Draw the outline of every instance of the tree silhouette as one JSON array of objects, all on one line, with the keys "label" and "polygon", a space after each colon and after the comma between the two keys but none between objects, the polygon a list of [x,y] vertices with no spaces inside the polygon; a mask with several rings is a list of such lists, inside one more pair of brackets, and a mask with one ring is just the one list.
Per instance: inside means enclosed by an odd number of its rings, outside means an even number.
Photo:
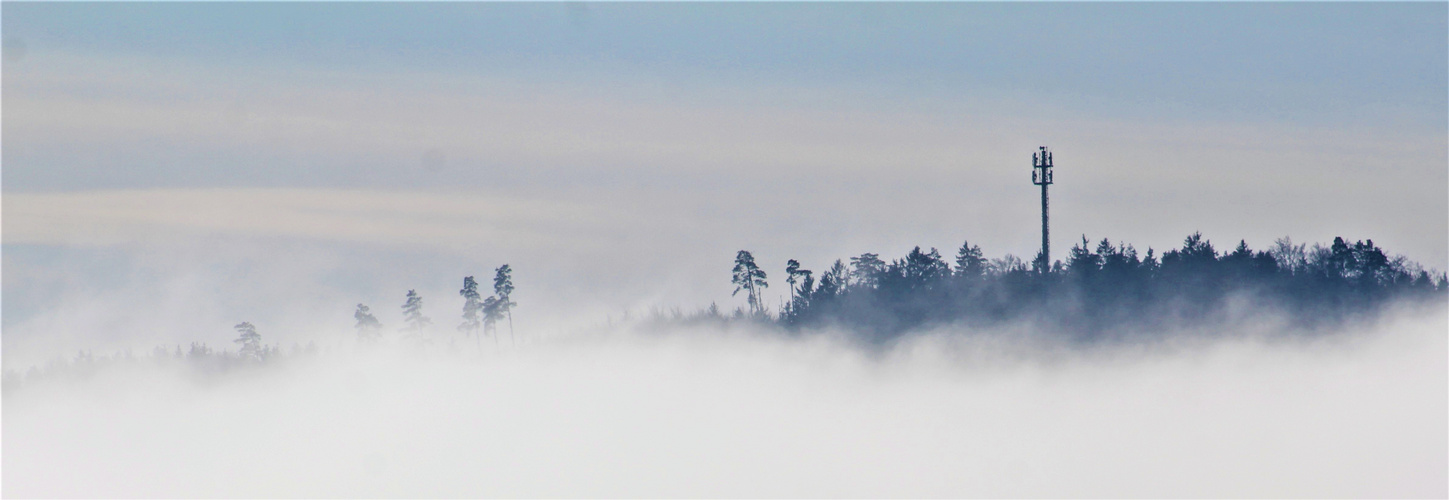
[{"label": "tree silhouette", "polygon": [[928,252],[922,252],[920,247],[916,246],[904,259],[894,261],[885,275],[891,278],[894,283],[898,278],[901,284],[911,289],[925,288],[933,285],[950,275],[949,265],[942,259],[937,249],[933,248]]},{"label": "tree silhouette", "polygon": [[955,276],[963,278],[977,278],[985,274],[987,260],[983,256],[982,250],[977,246],[972,245],[966,240],[958,251],[955,261],[956,263]]},{"label": "tree silhouette", "polygon": [[1285,237],[1275,240],[1274,245],[1268,252],[1280,268],[1294,274],[1301,273],[1306,270],[1307,260],[1306,245],[1302,244],[1294,245],[1290,237]]},{"label": "tree silhouette", "polygon": [[741,249],[737,254],[732,273],[732,284],[737,285],[732,295],[736,295],[742,290],[747,292],[747,300],[753,314],[757,315],[762,314],[764,310],[760,295],[761,289],[768,287],[766,272],[758,267],[751,253]]},{"label": "tree silhouette", "polygon": [[1031,267],[1034,272],[1043,273],[1051,272],[1051,266],[1048,260],[1048,256],[1039,250],[1038,252],[1031,262]]},{"label": "tree silhouette", "polygon": [[481,310],[483,314],[483,328],[485,333],[490,333],[495,340],[495,347],[498,346],[497,322],[501,319],[503,307],[503,301],[495,296],[488,296],[481,304]]},{"label": "tree silhouette", "polygon": [[[1210,241],[1203,238],[1200,232],[1195,232],[1185,238],[1183,248],[1175,253],[1180,256],[1183,261],[1195,263],[1204,263],[1216,261],[1217,255]],[[1335,239],[1341,242],[1341,237]]]},{"label": "tree silhouette", "polygon": [[480,342],[478,338],[481,322],[480,311],[482,307],[479,294],[477,290],[478,284],[471,275],[464,278],[463,286],[458,293],[465,299],[462,316],[463,322],[456,328],[467,336],[475,337],[475,344],[481,350]]},{"label": "tree silhouette", "polygon": [[1090,243],[1084,234],[1080,243],[1075,245],[1070,249],[1066,268],[1068,272],[1081,276],[1090,276],[1101,267],[1101,263],[1098,254],[1093,252],[1090,248]]},{"label": "tree silhouette", "polygon": [[792,301],[794,298],[796,293],[795,284],[798,282],[796,276],[799,274],[800,264],[797,260],[788,258],[786,268],[787,277],[786,281],[789,288],[791,299]]},{"label": "tree silhouette", "polygon": [[1398,297],[1440,297],[1449,292],[1449,274],[1426,271],[1401,256],[1393,257],[1370,241],[1336,238],[1330,246],[1315,245],[1309,250],[1284,238],[1267,251],[1254,251],[1244,239],[1223,255],[1199,232],[1186,236],[1181,247],[1159,255],[1151,247],[1141,256],[1133,246],[1104,238],[1094,243],[1084,235],[1064,261],[1031,273],[1021,260],[1011,255],[988,262],[977,247],[965,242],[957,253],[954,271],[934,249],[925,252],[917,245],[905,257],[885,263],[873,252],[851,258],[850,276],[839,262],[814,284],[794,260],[787,264],[793,295],[778,321],[793,328],[815,325],[847,326],[879,341],[922,324],[963,322],[976,325],[1026,320],[1082,336],[1120,335],[1122,331],[1165,331],[1186,323],[1208,323],[1228,317],[1230,298],[1239,297],[1256,307],[1269,307],[1309,326],[1379,309]]},{"label": "tree silhouette", "polygon": [[370,311],[368,306],[359,303],[353,317],[357,320],[355,327],[359,340],[365,342],[369,342],[377,340],[381,336],[380,332],[382,325]]},{"label": "tree silhouette", "polygon": [[518,305],[511,301],[511,294],[514,290],[514,286],[511,279],[511,268],[508,264],[504,264],[495,270],[494,287],[498,302],[497,307],[502,314],[507,316],[510,329],[510,339],[512,343],[516,343],[514,336],[513,324],[511,314],[512,307]]},{"label": "tree silhouette", "polygon": [[261,360],[265,352],[260,343],[261,336],[256,331],[254,326],[248,322],[243,322],[233,326],[240,336],[232,342],[240,344],[239,354],[243,359]]},{"label": "tree silhouette", "polygon": [[1014,272],[1025,272],[1027,269],[1025,263],[1017,256],[1010,254],[1003,255],[1003,257],[991,260],[988,270],[992,275],[1003,275]]},{"label": "tree silhouette", "polygon": [[796,311],[803,310],[810,306],[816,291],[815,281],[812,275],[809,271],[804,271],[798,292],[790,304],[790,311],[792,314]]},{"label": "tree silhouette", "polygon": [[408,290],[405,303],[401,306],[404,313],[404,320],[407,325],[402,331],[409,332],[408,336],[417,340],[425,344],[427,340],[423,333],[425,328],[432,323],[430,319],[422,315],[421,311],[423,303],[420,295],[414,290]]},{"label": "tree silhouette", "polygon": [[842,290],[849,285],[849,273],[847,268],[841,260],[837,259],[825,273],[822,277],[822,287],[824,284],[824,279],[828,278],[833,282],[833,286]]},{"label": "tree silhouette", "polygon": [[[812,277],[813,272],[809,270],[801,269],[800,264],[796,259],[788,259],[786,268],[787,276],[787,282],[790,286],[790,298],[789,307],[792,309],[796,308],[797,304],[808,302],[810,294],[814,293],[814,281]],[[797,283],[802,285],[797,288]]]},{"label": "tree silhouette", "polygon": [[861,286],[871,288],[878,286],[881,275],[886,271],[886,264],[879,258],[878,254],[872,253],[864,253],[857,257],[850,257],[851,269],[850,278]]}]

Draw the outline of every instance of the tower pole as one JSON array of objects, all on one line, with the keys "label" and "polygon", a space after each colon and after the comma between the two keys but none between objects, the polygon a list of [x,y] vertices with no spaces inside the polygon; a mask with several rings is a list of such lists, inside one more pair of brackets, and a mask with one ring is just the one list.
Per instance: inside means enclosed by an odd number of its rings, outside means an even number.
[{"label": "tower pole", "polygon": [[1040,253],[1037,259],[1038,272],[1049,272],[1051,263],[1050,254],[1049,227],[1049,207],[1048,186],[1053,183],[1052,169],[1053,165],[1051,152],[1044,145],[1033,156],[1033,184],[1041,186],[1042,222],[1042,244]]},{"label": "tower pole", "polygon": [[1041,207],[1042,229],[1042,239],[1041,250],[1044,268],[1050,265],[1049,216],[1049,203],[1048,190],[1049,182],[1041,183]]}]

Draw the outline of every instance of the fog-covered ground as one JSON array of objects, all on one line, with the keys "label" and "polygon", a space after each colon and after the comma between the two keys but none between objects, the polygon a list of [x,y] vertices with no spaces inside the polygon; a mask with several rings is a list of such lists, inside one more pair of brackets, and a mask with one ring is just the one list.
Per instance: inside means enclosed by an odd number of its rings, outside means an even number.
[{"label": "fog-covered ground", "polygon": [[1449,493],[1449,369],[1446,365],[1446,310],[1439,305],[1395,311],[1376,322],[1312,336],[1282,334],[1266,322],[1227,332],[1178,332],[1164,342],[1072,347],[1024,330],[922,332],[886,349],[862,348],[827,332],[795,337],[737,325],[654,328],[620,326],[540,335],[515,347],[463,344],[456,352],[418,351],[400,343],[326,348],[314,356],[285,356],[269,365],[205,374],[178,360],[140,358],[68,380],[29,381],[5,391],[3,495],[11,497],[320,496],[324,497],[585,496],[809,496],[870,497],[986,496],[1442,497]]}]

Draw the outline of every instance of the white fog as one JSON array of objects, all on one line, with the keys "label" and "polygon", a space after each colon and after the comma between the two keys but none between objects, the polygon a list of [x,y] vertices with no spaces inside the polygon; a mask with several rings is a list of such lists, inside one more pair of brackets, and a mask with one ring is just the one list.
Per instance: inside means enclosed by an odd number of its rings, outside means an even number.
[{"label": "white fog", "polygon": [[825,333],[795,338],[730,326],[641,331],[619,326],[503,343],[418,353],[399,344],[329,350],[269,366],[205,376],[181,360],[116,366],[90,379],[42,381],[5,394],[4,478],[6,496],[115,497],[477,497],[482,496],[705,497],[1443,497],[1448,482],[1445,309],[1432,307],[1397,312],[1379,323],[1308,337],[1252,328],[1154,343],[1088,347],[1068,346],[1022,330],[926,332],[884,349],[859,346]]}]

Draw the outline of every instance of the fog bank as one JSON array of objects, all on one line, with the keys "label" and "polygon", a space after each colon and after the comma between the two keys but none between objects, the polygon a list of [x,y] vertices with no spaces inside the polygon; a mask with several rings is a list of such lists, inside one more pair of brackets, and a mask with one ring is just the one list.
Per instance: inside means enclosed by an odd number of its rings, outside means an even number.
[{"label": "fog bank", "polygon": [[859,349],[826,335],[791,339],[736,329],[640,333],[622,329],[546,337],[534,344],[475,354],[408,354],[407,349],[337,352],[214,376],[143,362],[80,381],[27,383],[4,394],[4,496],[170,497],[267,496],[374,497],[542,496],[887,497],[985,496],[1442,497],[1449,493],[1449,389],[1444,308],[1430,310],[1391,315],[1379,324],[1313,339],[1234,335],[1232,339],[1075,350],[1017,332],[918,335],[884,352]]}]

